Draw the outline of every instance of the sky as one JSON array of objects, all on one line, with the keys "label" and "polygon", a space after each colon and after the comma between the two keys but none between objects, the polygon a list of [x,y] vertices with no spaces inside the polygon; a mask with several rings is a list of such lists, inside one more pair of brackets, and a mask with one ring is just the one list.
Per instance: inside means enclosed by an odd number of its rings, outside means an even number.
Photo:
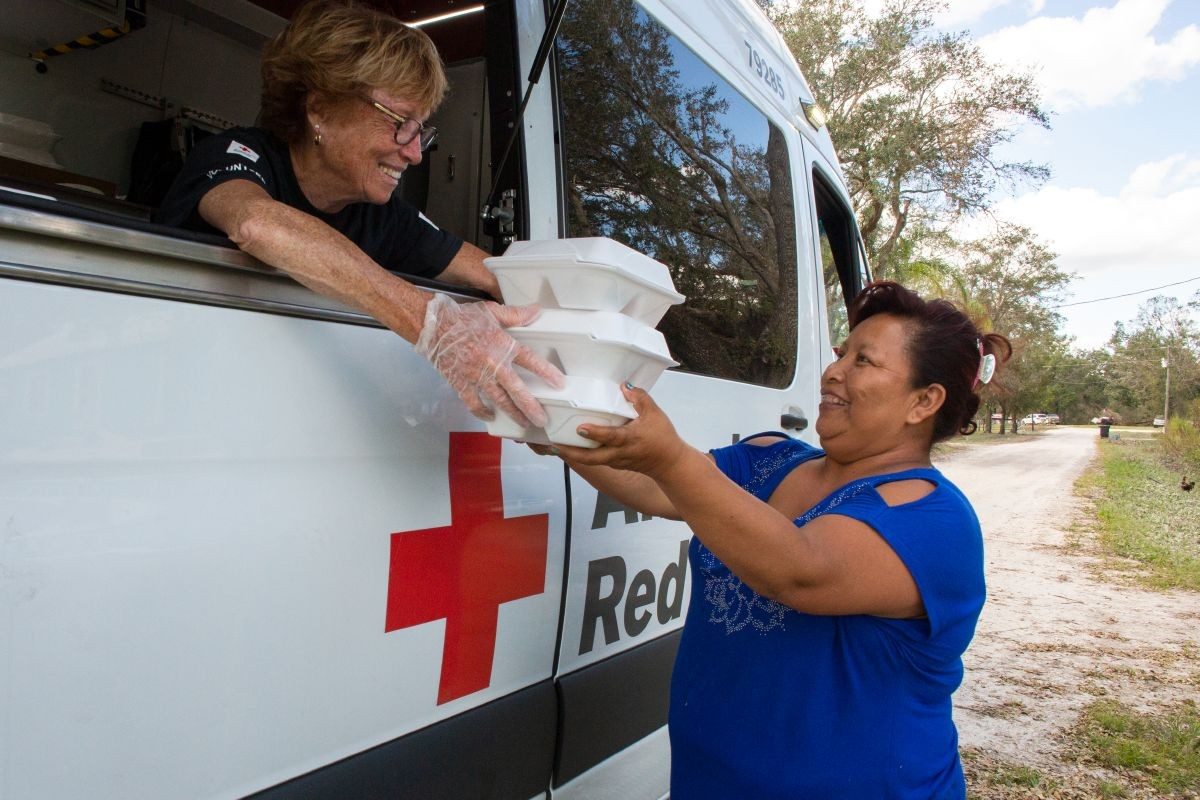
[{"label": "sky", "polygon": [[[1044,184],[1019,186],[996,201],[998,217],[1031,228],[1042,243],[1057,253],[1059,268],[1075,275],[1063,300],[1064,331],[1078,349],[1098,348],[1109,338],[1115,322],[1135,320],[1139,306],[1156,295],[1173,296],[1184,304],[1200,292],[1200,0],[949,0],[947,11],[936,20],[944,30],[969,32],[992,63],[1034,74],[1052,128],[1025,126],[997,154],[1002,160],[1043,162],[1052,172]],[[1098,302],[1082,302],[1136,292],[1132,296]],[[1144,290],[1184,281],[1188,282],[1149,292]]]}]

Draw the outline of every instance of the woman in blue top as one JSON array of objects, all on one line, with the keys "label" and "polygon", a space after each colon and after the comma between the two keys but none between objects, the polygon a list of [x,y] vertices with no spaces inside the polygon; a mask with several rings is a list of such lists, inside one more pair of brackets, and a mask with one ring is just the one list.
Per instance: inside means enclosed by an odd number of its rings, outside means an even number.
[{"label": "woman in blue top", "polygon": [[964,798],[965,790],[950,697],[962,679],[962,654],[970,641],[985,597],[982,540],[978,520],[964,495],[930,464],[930,446],[958,434],[970,434],[980,401],[975,391],[1012,352],[1007,338],[980,332],[956,307],[940,299],[927,302],[895,283],[871,283],[850,307],[850,336],[822,377],[820,412],[816,425],[822,450],[779,434],[761,434],[706,455],[686,445],[646,393],[626,387],[640,417],[623,427],[583,426],[579,432],[600,445],[595,450],[561,447],[554,450],[599,490],[646,514],[685,520],[695,533],[690,549],[691,599],[673,676],[669,728],[672,747],[671,798],[837,798]]}]

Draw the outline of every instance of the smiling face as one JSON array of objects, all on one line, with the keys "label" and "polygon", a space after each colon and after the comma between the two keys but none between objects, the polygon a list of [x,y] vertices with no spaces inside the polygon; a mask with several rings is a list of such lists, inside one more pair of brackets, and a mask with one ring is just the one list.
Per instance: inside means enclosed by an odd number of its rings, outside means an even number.
[{"label": "smiling face", "polygon": [[392,118],[372,106],[371,101],[377,102],[399,115],[424,121],[426,115],[411,102],[377,89],[361,98],[348,98],[309,109],[310,123],[320,132],[321,144],[308,148],[315,169],[296,172],[302,188],[319,209],[332,213],[353,202],[387,203],[397,188],[404,170],[421,162],[423,156],[417,136],[403,146],[395,143],[396,125]]},{"label": "smiling face", "polygon": [[907,350],[910,333],[908,325],[899,318],[888,314],[878,314],[863,321],[855,327],[841,348],[839,358],[823,372],[820,411],[815,427],[825,451],[842,458],[854,459],[884,453],[905,441],[913,434],[913,427],[928,422],[932,429],[932,416],[940,402],[931,409],[928,387],[913,388],[912,367]]}]

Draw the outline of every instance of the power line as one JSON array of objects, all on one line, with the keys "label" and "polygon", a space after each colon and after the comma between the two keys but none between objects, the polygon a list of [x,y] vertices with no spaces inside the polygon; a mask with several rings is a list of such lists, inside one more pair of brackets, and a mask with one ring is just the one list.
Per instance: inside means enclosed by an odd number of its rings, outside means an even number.
[{"label": "power line", "polygon": [[1093,303],[1122,298],[1180,285],[1200,280],[1200,275],[1192,278],[1181,281],[1127,293],[1117,295],[1070,303],[1063,304],[1051,307],[1056,309]]}]

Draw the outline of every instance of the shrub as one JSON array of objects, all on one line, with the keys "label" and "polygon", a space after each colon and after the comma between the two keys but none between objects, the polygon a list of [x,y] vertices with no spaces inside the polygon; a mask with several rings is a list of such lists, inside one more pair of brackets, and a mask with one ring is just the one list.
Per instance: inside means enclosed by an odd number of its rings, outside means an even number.
[{"label": "shrub", "polygon": [[1182,467],[1186,469],[1200,470],[1200,432],[1194,423],[1189,420],[1176,417],[1169,419],[1163,438],[1163,446],[1168,455]]}]

